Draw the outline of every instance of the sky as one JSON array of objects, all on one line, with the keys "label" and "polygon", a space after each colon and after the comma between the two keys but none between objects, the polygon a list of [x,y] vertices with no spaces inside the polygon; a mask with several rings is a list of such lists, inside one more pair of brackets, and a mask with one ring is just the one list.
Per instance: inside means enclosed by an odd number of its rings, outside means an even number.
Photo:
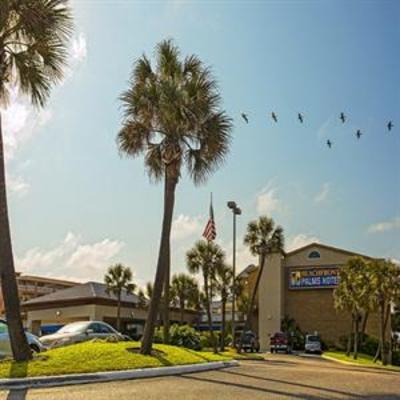
[{"label": "sky", "polygon": [[[144,53],[153,58],[155,44],[171,37],[185,55],[195,53],[211,68],[219,84],[224,108],[234,121],[232,147],[225,164],[203,185],[196,188],[184,173],[177,188],[172,237],[172,273],[185,271],[185,253],[200,237],[208,218],[209,198],[213,192],[218,243],[224,247],[229,261],[232,253],[232,216],[226,206],[226,201],[233,200],[243,209],[238,221],[238,271],[256,261],[242,244],[247,223],[261,215],[268,215],[284,228],[287,251],[315,241],[374,256],[400,259],[400,56],[400,2],[393,1],[186,1],[72,0],[76,29],[70,47],[70,62],[63,81],[54,91],[45,109],[37,110],[15,92],[8,110],[2,110],[5,138],[10,215],[14,250],[17,270],[25,273],[85,281],[102,280],[108,266],[119,261],[130,266],[140,286],[154,277],[162,219],[163,185],[151,183],[145,173],[142,158],[130,159],[119,154],[115,139],[121,124],[120,94],[125,89],[134,61]],[[248,125],[240,118],[241,111],[248,114]],[[395,127],[390,133],[385,126],[390,119]],[[358,128],[364,133],[359,141],[354,135]],[[270,117],[272,110],[279,116],[276,124]],[[344,124],[338,118],[342,111],[348,118]],[[297,112],[304,114],[304,124],[297,120]],[[330,150],[326,145],[328,138],[334,144]]]}]

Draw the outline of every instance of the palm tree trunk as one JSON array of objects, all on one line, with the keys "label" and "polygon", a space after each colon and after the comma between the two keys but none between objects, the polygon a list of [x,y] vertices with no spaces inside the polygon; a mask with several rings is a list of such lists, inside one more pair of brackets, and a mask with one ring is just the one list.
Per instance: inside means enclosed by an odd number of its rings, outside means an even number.
[{"label": "palm tree trunk", "polygon": [[388,361],[388,350],[387,346],[386,337],[387,325],[389,320],[390,314],[390,303],[388,303],[384,309],[384,319],[383,332],[381,332],[381,334],[383,338],[383,346],[381,352],[382,363],[383,365],[387,365]]},{"label": "palm tree trunk", "polygon": [[226,316],[226,302],[225,298],[223,299],[222,300],[222,314],[221,333],[221,347],[220,345],[221,352],[224,352],[225,348],[225,334]]},{"label": "palm tree trunk", "polygon": [[354,331],[354,345],[353,358],[355,361],[358,357],[358,347],[359,329],[359,314],[357,313],[355,314]]},{"label": "palm tree trunk", "polygon": [[366,329],[367,324],[369,316],[369,312],[368,310],[364,312],[364,314],[362,322],[361,331],[360,330],[361,335],[360,340],[360,344],[361,346],[364,342],[365,335]]},{"label": "palm tree trunk", "polygon": [[266,256],[265,254],[262,254],[260,258],[260,266],[256,281],[253,290],[250,303],[249,302],[249,307],[247,311],[247,317],[245,323],[243,332],[245,332],[251,328],[251,320],[255,303],[257,293],[264,267],[265,260]]},{"label": "palm tree trunk", "polygon": [[168,248],[167,252],[166,259],[167,266],[166,266],[164,286],[163,293],[164,302],[163,313],[163,340],[164,344],[168,344],[169,342],[170,320],[169,316],[170,290],[170,243],[168,240]]},{"label": "palm tree trunk", "polygon": [[117,307],[117,329],[120,333],[121,326],[120,321],[120,317],[121,301],[121,293],[119,293],[117,297],[117,302],[118,300]]},{"label": "palm tree trunk", "polygon": [[210,296],[210,291],[208,283],[208,276],[204,274],[204,286],[206,302],[207,314],[209,329],[210,336],[213,348],[214,353],[217,353],[217,344],[215,338],[215,336],[213,330],[213,325],[211,311],[211,304],[212,296]]},{"label": "palm tree trunk", "polygon": [[352,315],[351,322],[351,329],[349,334],[348,337],[346,352],[346,356],[349,357],[351,352],[352,337],[354,321]]},{"label": "palm tree trunk", "polygon": [[181,299],[180,302],[180,324],[183,325],[184,323],[184,300]]},{"label": "palm tree trunk", "polygon": [[173,213],[175,198],[175,191],[178,179],[167,172],[165,180],[164,201],[164,212],[160,245],[156,273],[154,283],[154,287],[146,322],[144,332],[141,348],[141,354],[151,354],[155,323],[159,307],[165,280],[166,269],[168,268],[168,259],[170,254],[169,250],[170,246],[170,237]]},{"label": "palm tree trunk", "polygon": [[10,230],[8,213],[5,170],[5,165],[3,141],[1,114],[0,112],[0,273],[1,285],[5,308],[5,313],[8,325],[11,347],[14,359],[17,361],[25,361],[32,358],[31,352],[25,336],[21,319],[20,306],[13,256]]}]

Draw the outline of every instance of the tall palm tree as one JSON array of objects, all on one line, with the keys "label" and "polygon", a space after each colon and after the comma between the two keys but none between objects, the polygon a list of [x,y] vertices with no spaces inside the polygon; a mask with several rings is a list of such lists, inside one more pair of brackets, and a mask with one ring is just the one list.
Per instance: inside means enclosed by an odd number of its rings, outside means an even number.
[{"label": "tall palm tree", "polygon": [[[49,96],[52,85],[60,81],[63,75],[62,69],[66,62],[68,40],[72,31],[72,22],[71,11],[67,0],[26,0],[22,1],[8,0],[0,0],[0,106],[6,107],[9,100],[10,90],[17,88],[21,94],[29,96],[33,104],[37,106],[43,106]],[[10,335],[11,347],[15,361],[27,360],[31,358],[31,353],[24,334],[20,314],[20,307],[16,282],[8,212],[7,201],[3,139],[0,113],[0,277]]]},{"label": "tall palm tree", "polygon": [[165,307],[168,307],[168,298],[170,259],[170,236],[175,198],[175,192],[184,164],[194,184],[200,184],[221,165],[228,153],[232,126],[231,120],[220,107],[221,99],[216,82],[211,74],[210,69],[204,66],[200,59],[193,54],[182,59],[178,49],[170,39],[157,44],[155,65],[144,55],[135,62],[128,89],[121,96],[124,115],[122,127],[118,135],[119,151],[133,157],[144,155],[146,171],[155,182],[164,180],[164,211],[160,244],[154,284],[154,292],[151,300],[142,343],[141,352],[147,355],[151,352],[155,321],[164,287]]},{"label": "tall palm tree", "polygon": [[251,321],[257,293],[267,256],[270,254],[277,252],[282,252],[284,248],[284,239],[283,228],[280,226],[275,227],[273,219],[266,216],[262,216],[257,220],[251,221],[247,227],[247,232],[244,239],[244,244],[248,246],[252,255],[259,257],[259,268],[255,284],[251,294],[249,306],[243,332],[249,330],[251,326]]},{"label": "tall palm tree", "polygon": [[186,261],[189,272],[193,274],[202,272],[205,298],[205,303],[210,335],[215,354],[217,351],[217,342],[213,330],[213,326],[211,310],[211,304],[214,296],[215,278],[215,274],[218,268],[225,264],[225,254],[219,245],[211,241],[199,240],[192,249],[187,252],[186,257]]},{"label": "tall palm tree", "polygon": [[198,291],[198,285],[196,280],[191,276],[183,273],[172,276],[171,294],[174,296],[171,296],[177,304],[180,310],[180,323],[183,324],[184,322],[184,312],[194,298],[195,295]]},{"label": "tall palm tree", "polygon": [[233,271],[232,267],[225,264],[220,264],[216,270],[216,287],[219,295],[221,299],[221,337],[220,350],[222,353],[225,349],[226,311],[226,305],[230,295],[232,295],[231,288],[232,290]]},{"label": "tall palm tree", "polygon": [[132,283],[132,272],[130,268],[125,266],[121,264],[116,264],[109,267],[105,276],[104,281],[107,287],[107,292],[114,294],[117,298],[117,330],[119,331],[121,328],[120,320],[121,302],[121,298],[124,291],[128,294],[132,294],[136,288],[136,284]]}]

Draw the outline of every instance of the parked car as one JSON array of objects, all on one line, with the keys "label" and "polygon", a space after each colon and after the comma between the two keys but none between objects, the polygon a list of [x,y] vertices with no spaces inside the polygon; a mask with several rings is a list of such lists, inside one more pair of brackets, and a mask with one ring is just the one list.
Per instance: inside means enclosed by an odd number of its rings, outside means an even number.
[{"label": "parked car", "polygon": [[42,344],[50,348],[54,348],[87,341],[97,338],[106,339],[112,337],[122,341],[125,340],[124,336],[108,324],[100,321],[81,321],[79,322],[75,322],[65,325],[54,334],[42,336],[40,340]]},{"label": "parked car", "polygon": [[270,349],[271,353],[282,351],[288,353],[288,354],[292,352],[292,348],[290,344],[288,336],[284,333],[282,332],[278,332],[271,336],[270,341]]},{"label": "parked car", "polygon": [[305,353],[314,353],[321,354],[322,352],[322,348],[321,341],[319,336],[315,334],[307,334],[305,338]]},{"label": "parked car", "polygon": [[254,332],[250,331],[245,331],[240,337],[237,346],[241,349],[247,352],[249,351],[254,352],[259,352],[260,348],[260,345],[257,336]]},{"label": "parked car", "polygon": [[[9,335],[7,321],[0,319],[0,357],[11,356],[12,354],[11,345]],[[25,332],[26,337],[30,348],[31,348],[32,352],[41,352],[46,350],[45,346],[40,342],[39,338],[29,332]]]}]

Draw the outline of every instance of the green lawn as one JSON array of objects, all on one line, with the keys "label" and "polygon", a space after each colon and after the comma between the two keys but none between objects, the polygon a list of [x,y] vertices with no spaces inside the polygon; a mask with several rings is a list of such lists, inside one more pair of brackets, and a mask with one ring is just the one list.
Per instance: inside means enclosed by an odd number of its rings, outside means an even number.
[{"label": "green lawn", "polygon": [[229,348],[227,348],[225,352],[221,353],[224,356],[235,359],[236,360],[265,360],[263,356],[259,354],[255,353],[248,353],[244,352],[238,353],[235,349]]},{"label": "green lawn", "polygon": [[108,343],[104,342],[88,342],[51,350],[40,354],[34,360],[27,362],[16,362],[9,360],[0,361],[0,378],[44,376],[68,374],[145,368],[202,363],[213,361],[225,361],[233,358],[223,355],[217,355],[207,352],[196,352],[183,348],[158,344],[154,345],[155,354],[150,356],[138,355],[139,343],[135,342]]},{"label": "green lawn", "polygon": [[323,353],[323,357],[332,358],[336,360],[367,367],[372,367],[400,371],[400,367],[396,366],[384,366],[378,361],[377,363],[373,363],[373,357],[365,354],[359,354],[357,360],[353,360],[352,356],[348,357],[346,355],[344,352],[332,351],[328,351]]}]

